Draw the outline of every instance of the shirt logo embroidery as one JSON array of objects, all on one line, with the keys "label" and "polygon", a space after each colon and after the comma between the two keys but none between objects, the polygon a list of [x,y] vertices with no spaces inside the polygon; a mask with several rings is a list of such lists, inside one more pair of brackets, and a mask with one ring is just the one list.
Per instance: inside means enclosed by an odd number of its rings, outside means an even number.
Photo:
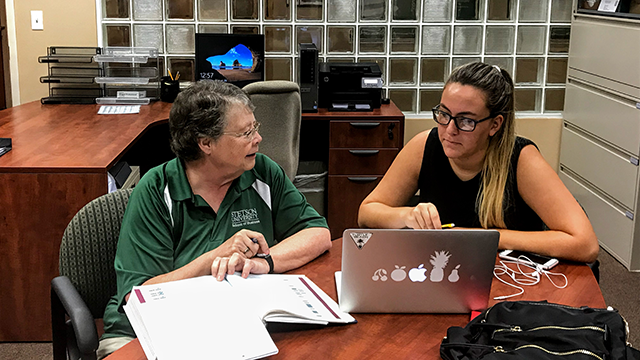
[{"label": "shirt logo embroidery", "polygon": [[237,211],[232,211],[231,213],[232,227],[238,227],[260,223],[257,210],[254,208],[249,209],[245,209]]}]

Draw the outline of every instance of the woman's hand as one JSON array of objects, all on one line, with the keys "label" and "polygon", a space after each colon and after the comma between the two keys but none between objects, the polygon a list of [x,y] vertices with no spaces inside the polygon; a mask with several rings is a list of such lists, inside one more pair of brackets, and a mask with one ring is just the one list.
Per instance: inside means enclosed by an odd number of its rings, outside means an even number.
[{"label": "woman's hand", "polygon": [[218,257],[212,262],[211,269],[211,274],[219,281],[224,280],[226,274],[233,274],[237,271],[242,271],[242,277],[247,278],[250,273],[257,274],[265,274],[269,273],[269,265],[266,260],[256,257],[249,259],[244,256],[237,253],[235,253],[230,257]]},{"label": "woman's hand", "polygon": [[232,258],[233,254],[237,254],[247,259],[251,258],[259,253],[269,254],[269,247],[264,237],[261,233],[244,229],[236,233],[222,244],[217,250],[218,257]]},{"label": "woman's hand", "polygon": [[216,277],[218,281],[222,281],[226,274],[232,274],[238,271],[242,271],[242,275],[245,279],[251,273],[264,274],[269,272],[269,266],[265,259],[253,258],[257,253],[269,254],[270,250],[268,245],[264,237],[261,233],[245,229],[236,233],[222,244],[216,251],[216,257],[211,264],[211,274]]},{"label": "woman's hand", "polygon": [[250,273],[261,274],[268,273],[270,269],[269,264],[266,260],[255,256],[260,253],[265,254],[270,254],[270,249],[263,235],[259,232],[243,229],[236,233],[215,249],[203,254],[188,264],[170,272],[156,276],[144,282],[144,285],[146,285],[191,278],[210,274],[214,276],[221,282],[227,273],[232,274],[237,271],[242,271],[242,276],[246,278]]},{"label": "woman's hand", "polygon": [[402,219],[406,227],[416,229],[441,229],[441,221],[435,205],[431,203],[421,203],[412,208],[408,208],[406,212],[402,215]]}]

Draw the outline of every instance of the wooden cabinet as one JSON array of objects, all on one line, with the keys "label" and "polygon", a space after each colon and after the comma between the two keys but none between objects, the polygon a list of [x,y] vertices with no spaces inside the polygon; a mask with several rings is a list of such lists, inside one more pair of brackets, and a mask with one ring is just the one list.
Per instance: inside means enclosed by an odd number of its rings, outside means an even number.
[{"label": "wooden cabinet", "polygon": [[335,148],[330,150],[329,155],[329,173],[333,175],[359,175],[384,174],[395,158],[399,151],[399,148],[377,149],[365,149],[351,148],[343,149]]},{"label": "wooden cabinet", "polygon": [[330,175],[328,181],[328,191],[329,195],[328,212],[327,218],[331,232],[332,239],[340,238],[345,229],[358,227],[357,222],[357,215],[360,204],[369,193],[374,189],[381,179],[383,175],[375,176],[342,176]]},{"label": "wooden cabinet", "polygon": [[640,270],[640,225],[639,221],[640,171],[640,66],[640,20],[601,16],[576,12],[573,16],[564,112],[564,124],[562,138],[560,162],[560,177],[586,211],[601,245],[630,270]]},{"label": "wooden cabinet", "polygon": [[[107,172],[117,161],[134,153],[139,144],[153,155],[168,151],[168,141],[162,139],[155,130],[166,125],[171,104],[156,102],[148,106],[143,106],[138,115],[97,115],[99,105],[43,105],[37,101],[0,111],[0,136],[13,138],[13,149],[0,158],[0,275],[0,341],[51,341],[50,282],[58,273],[59,249],[64,230],[76,212],[90,201],[107,192]],[[150,155],[140,153],[139,158],[146,160]],[[146,135],[153,135],[153,139],[147,139]]]},{"label": "wooden cabinet", "polygon": [[347,228],[357,227],[357,215],[360,204],[379,182],[404,144],[404,114],[392,103],[372,112],[328,112],[323,109],[317,114],[303,114],[305,121],[322,119],[329,122],[328,182],[327,191],[327,218],[333,239],[341,237],[343,232]]}]

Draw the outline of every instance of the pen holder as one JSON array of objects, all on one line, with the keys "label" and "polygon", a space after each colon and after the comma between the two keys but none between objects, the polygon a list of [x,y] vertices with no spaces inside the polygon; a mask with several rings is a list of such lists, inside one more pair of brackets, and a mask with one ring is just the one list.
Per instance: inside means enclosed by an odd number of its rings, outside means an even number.
[{"label": "pen holder", "polygon": [[179,81],[173,80],[169,76],[161,77],[161,91],[160,98],[163,102],[167,102],[172,103],[175,99],[180,91]]}]

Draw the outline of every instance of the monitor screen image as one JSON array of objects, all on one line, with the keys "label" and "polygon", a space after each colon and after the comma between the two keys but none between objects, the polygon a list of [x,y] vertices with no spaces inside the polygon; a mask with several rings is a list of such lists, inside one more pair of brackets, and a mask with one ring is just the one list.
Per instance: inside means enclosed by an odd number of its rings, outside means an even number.
[{"label": "monitor screen image", "polygon": [[195,42],[196,70],[196,80],[204,79],[221,80],[242,87],[252,82],[264,80],[264,34],[196,34]]}]

